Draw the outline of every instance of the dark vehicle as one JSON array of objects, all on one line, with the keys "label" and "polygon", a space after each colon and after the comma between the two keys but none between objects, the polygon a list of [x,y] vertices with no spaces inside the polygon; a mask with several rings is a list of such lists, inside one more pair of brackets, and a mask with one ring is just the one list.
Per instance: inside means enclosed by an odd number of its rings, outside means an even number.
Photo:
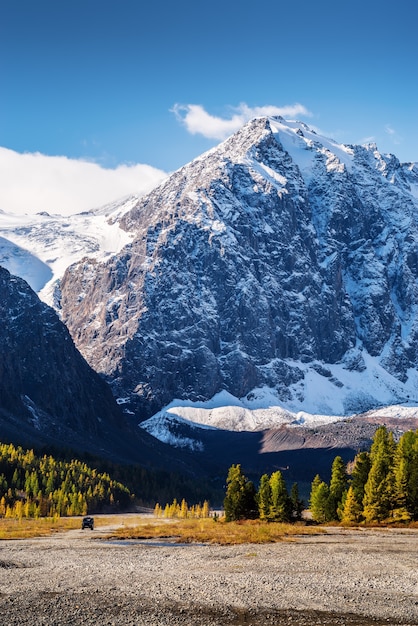
[{"label": "dark vehicle", "polygon": [[84,517],[82,521],[82,530],[86,529],[84,528],[90,528],[92,531],[94,528],[94,518],[92,517]]}]

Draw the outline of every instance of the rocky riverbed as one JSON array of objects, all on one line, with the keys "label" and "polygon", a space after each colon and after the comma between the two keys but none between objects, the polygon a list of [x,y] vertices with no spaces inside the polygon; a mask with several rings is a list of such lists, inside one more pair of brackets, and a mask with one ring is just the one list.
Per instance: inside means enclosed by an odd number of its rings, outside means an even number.
[{"label": "rocky riverbed", "polygon": [[205,626],[265,626],[269,625],[314,626],[418,625],[418,530],[348,530],[329,528],[326,532],[274,544],[225,547],[209,545],[177,545],[168,541],[147,540],[139,542],[106,540],[104,530],[86,531],[76,530],[46,538],[0,542],[0,612],[2,625],[57,626],[61,625],[170,626],[184,625]]}]

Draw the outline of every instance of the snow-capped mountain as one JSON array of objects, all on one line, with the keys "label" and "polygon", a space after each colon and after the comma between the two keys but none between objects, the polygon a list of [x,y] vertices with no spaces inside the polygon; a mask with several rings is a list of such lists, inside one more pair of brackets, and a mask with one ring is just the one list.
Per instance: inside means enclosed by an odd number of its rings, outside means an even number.
[{"label": "snow-capped mountain", "polygon": [[22,277],[38,293],[42,300],[51,305],[59,306],[59,287],[60,279],[69,265],[73,264],[85,256],[104,259],[120,251],[134,236],[119,227],[119,218],[134,206],[138,200],[138,196],[131,196],[117,203],[113,203],[99,209],[67,216],[51,215],[46,212],[35,214],[16,214],[0,211],[0,264],[13,274]]},{"label": "snow-capped mountain", "polygon": [[276,118],[257,118],[220,145],[171,175],[165,182],[123,212],[118,223],[132,240],[107,259],[86,258],[68,268],[61,282],[61,314],[77,346],[93,368],[109,380],[120,403],[131,413],[148,418],[176,399],[187,403],[208,401],[224,390],[251,410],[275,406],[276,414],[291,414],[290,421],[300,412],[336,416],[361,412],[377,406],[402,403],[415,407],[418,400],[418,247],[418,164],[400,164],[394,155],[381,155],[375,146],[342,145],[314,133],[304,124]]}]

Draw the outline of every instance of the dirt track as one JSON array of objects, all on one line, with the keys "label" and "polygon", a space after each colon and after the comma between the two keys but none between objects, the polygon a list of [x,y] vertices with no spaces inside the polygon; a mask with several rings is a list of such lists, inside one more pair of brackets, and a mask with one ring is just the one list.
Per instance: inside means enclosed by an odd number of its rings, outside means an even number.
[{"label": "dirt track", "polygon": [[368,531],[329,529],[325,535],[306,536],[289,543],[227,547],[200,545],[177,546],[166,542],[151,541],[136,543],[106,542],[101,531],[73,531],[48,538],[0,542],[0,605],[2,625],[58,626],[77,625],[158,626],[171,625],[222,626],[233,625],[354,626],[404,624],[418,625],[418,531]]}]

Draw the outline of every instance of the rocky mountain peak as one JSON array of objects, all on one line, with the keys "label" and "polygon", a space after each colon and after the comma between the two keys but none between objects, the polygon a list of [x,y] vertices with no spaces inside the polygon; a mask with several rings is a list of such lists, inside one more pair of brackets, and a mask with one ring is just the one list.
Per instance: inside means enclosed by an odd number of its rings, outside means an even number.
[{"label": "rocky mountain peak", "polygon": [[120,219],[122,227],[134,235],[133,241],[107,261],[84,260],[70,267],[62,280],[62,316],[81,352],[92,366],[111,382],[114,392],[131,412],[148,416],[175,398],[204,401],[223,389],[240,398],[263,387],[272,388],[279,404],[289,409],[343,414],[415,396],[418,341],[416,314],[418,299],[417,213],[418,181],[415,165],[401,165],[395,157],[380,154],[374,146],[343,146],[310,130],[307,125],[276,118],[256,118],[223,143],[172,174],[165,182],[141,199]]}]

